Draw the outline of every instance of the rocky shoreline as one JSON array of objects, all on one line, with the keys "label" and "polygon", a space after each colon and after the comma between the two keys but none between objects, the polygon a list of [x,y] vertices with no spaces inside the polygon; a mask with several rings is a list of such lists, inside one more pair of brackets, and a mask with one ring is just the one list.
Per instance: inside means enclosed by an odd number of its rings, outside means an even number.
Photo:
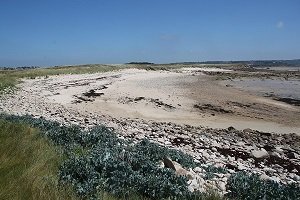
[{"label": "rocky shoreline", "polygon": [[[226,129],[214,129],[197,126],[183,125],[167,122],[158,122],[150,120],[122,118],[117,119],[107,115],[100,115],[93,113],[89,113],[83,114],[59,104],[50,103],[33,91],[24,90],[22,86],[14,92],[9,92],[0,98],[0,110],[5,113],[19,115],[30,115],[36,118],[42,118],[59,122],[66,125],[75,124],[86,128],[99,124],[103,124],[117,132],[120,138],[131,140],[136,143],[145,138],[151,141],[170,148],[180,150],[192,156],[195,162],[201,163],[202,168],[197,167],[193,169],[184,169],[184,174],[190,177],[189,184],[189,190],[205,191],[209,188],[213,188],[224,194],[227,192],[225,186],[230,175],[240,171],[244,171],[259,175],[261,179],[268,180],[272,180],[279,183],[286,184],[295,183],[300,185],[300,137],[295,134],[275,134],[246,129],[242,131],[236,130],[233,126]],[[212,168],[217,169],[225,169],[225,171],[220,172],[212,170],[212,177],[209,179],[206,178],[207,173],[205,169]]]}]

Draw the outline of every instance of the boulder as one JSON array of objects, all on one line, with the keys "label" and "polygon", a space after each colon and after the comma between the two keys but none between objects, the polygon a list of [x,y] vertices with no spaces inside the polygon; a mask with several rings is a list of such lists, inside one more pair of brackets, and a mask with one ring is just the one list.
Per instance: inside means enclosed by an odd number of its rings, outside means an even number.
[{"label": "boulder", "polygon": [[185,176],[189,178],[189,179],[193,179],[193,177],[191,173],[185,169],[178,163],[176,161],[172,161],[170,158],[166,157],[165,157],[163,161],[165,167],[168,168],[169,168],[174,170],[176,175],[181,176],[179,175],[184,176]]},{"label": "boulder", "polygon": [[255,158],[260,159],[261,159],[265,158],[269,156],[268,152],[263,148],[259,149],[261,150],[252,150],[250,155]]},{"label": "boulder", "polygon": [[222,191],[224,191],[222,192],[226,191],[226,184],[224,182],[220,181],[218,184],[218,188]]}]

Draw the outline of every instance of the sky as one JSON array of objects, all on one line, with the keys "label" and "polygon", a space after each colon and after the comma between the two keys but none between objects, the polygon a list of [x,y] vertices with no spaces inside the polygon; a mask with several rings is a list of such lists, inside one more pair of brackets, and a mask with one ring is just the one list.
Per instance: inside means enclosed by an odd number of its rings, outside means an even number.
[{"label": "sky", "polygon": [[191,61],[236,60],[300,59],[300,0],[294,0],[202,0],[81,0],[0,0],[0,66],[42,66],[65,65],[96,63],[124,63],[134,61],[144,61],[160,63]]}]

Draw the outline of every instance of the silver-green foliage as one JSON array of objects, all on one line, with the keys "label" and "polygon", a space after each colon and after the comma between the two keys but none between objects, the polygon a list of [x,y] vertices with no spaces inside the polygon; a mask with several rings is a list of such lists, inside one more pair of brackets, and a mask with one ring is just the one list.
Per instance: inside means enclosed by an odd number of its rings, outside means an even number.
[{"label": "silver-green foliage", "polygon": [[228,180],[226,188],[231,191],[228,195],[228,197],[233,199],[248,200],[295,200],[300,199],[300,189],[299,185],[293,184],[283,185],[271,180],[261,180],[258,175],[254,174],[250,175],[244,172],[240,172],[231,176]]}]

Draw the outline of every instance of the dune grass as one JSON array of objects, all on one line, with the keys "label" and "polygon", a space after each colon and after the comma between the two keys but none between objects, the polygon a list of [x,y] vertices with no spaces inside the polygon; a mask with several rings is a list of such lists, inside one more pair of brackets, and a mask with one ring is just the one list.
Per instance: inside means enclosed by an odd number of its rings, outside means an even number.
[{"label": "dune grass", "polygon": [[39,135],[39,131],[23,124],[11,123],[4,120],[0,120],[0,195],[0,199],[6,200],[10,199],[20,199],[24,200],[29,199],[37,199],[41,200],[46,199],[76,199],[72,192],[64,186],[60,186],[58,183],[58,169],[63,157],[55,150],[55,147],[50,144],[43,138]]},{"label": "dune grass", "polygon": [[15,86],[21,78],[31,78],[33,79],[37,77],[45,77],[53,75],[66,74],[77,74],[92,73],[103,72],[112,71],[118,69],[118,67],[110,65],[82,65],[78,66],[66,66],[60,67],[44,68],[28,69],[22,70],[18,69],[8,70],[0,70],[0,91],[2,91],[7,88],[11,88]]}]

